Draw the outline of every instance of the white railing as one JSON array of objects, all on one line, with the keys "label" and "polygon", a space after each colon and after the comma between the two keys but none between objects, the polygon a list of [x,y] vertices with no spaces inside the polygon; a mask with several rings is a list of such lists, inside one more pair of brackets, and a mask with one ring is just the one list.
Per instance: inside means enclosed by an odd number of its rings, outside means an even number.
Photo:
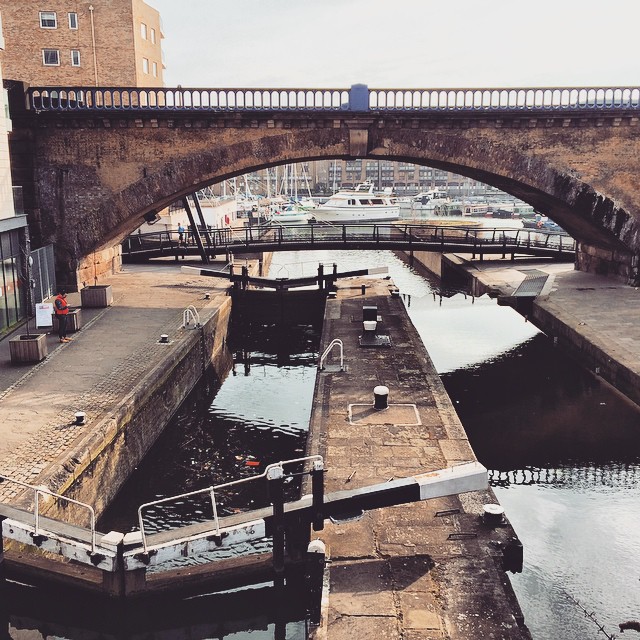
[{"label": "white railing", "polygon": [[195,306],[191,305],[185,309],[183,313],[183,322],[182,327],[185,328],[189,327],[192,321],[195,329],[201,327],[200,321],[199,314]]},{"label": "white railing", "polygon": [[34,492],[34,532],[36,536],[47,533],[51,535],[58,535],[54,532],[48,532],[40,527],[40,496],[48,496],[78,506],[88,511],[90,516],[91,552],[94,553],[96,548],[95,510],[89,505],[56,493],[50,491],[41,487],[37,487],[0,474],[0,481],[7,481],[13,484],[29,489]]},{"label": "white railing", "polygon": [[318,367],[320,370],[324,370],[324,362],[331,351],[334,347],[338,346],[340,354],[340,370],[344,372],[344,349],[342,340],[336,338],[332,340],[323,353],[320,359]]},{"label": "white railing", "polygon": [[138,519],[144,552],[148,552],[147,536],[144,525],[143,511],[147,508],[199,495],[209,495],[211,501],[212,507],[215,530],[215,535],[220,535],[220,524],[217,509],[216,496],[216,492],[234,486],[254,481],[266,477],[272,469],[278,468],[282,469],[286,465],[302,462],[311,461],[324,461],[321,455],[313,455],[270,464],[265,469],[261,474],[209,487],[202,489],[173,496],[142,504],[138,509]]},{"label": "white railing", "polygon": [[27,107],[35,112],[48,111],[196,111],[219,112],[260,111],[343,111],[358,112],[381,111],[446,111],[467,112],[490,111],[548,111],[640,109],[640,87],[620,87],[456,88],[377,89],[370,89],[365,85],[353,85],[349,88],[332,89],[202,88],[76,87],[55,86],[27,88]]}]

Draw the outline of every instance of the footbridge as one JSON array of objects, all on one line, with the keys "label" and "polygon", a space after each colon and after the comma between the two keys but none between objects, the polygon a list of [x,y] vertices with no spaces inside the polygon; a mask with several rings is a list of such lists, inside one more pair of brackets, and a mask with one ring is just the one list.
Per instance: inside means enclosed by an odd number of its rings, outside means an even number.
[{"label": "footbridge", "polygon": [[412,163],[452,171],[496,187],[523,200],[559,224],[577,241],[576,267],[636,283],[640,261],[640,193],[637,188],[640,171],[640,87],[434,89],[371,89],[364,85],[331,89],[216,89],[84,87],[27,87],[13,82],[10,97],[13,132],[10,139],[14,184],[22,186],[34,246],[55,243],[58,279],[72,286],[92,278],[99,266],[118,266],[120,242],[168,205],[214,183],[260,169],[288,163],[334,158],[384,160]]},{"label": "footbridge", "polygon": [[482,260],[485,255],[499,255],[510,258],[535,256],[567,261],[575,260],[576,241],[566,234],[527,229],[444,227],[435,225],[385,224],[364,225],[360,224],[306,224],[214,229],[198,234],[197,242],[191,236],[182,242],[177,232],[167,231],[132,235],[123,242],[123,261],[138,262],[161,257],[173,257],[177,259],[200,255],[204,263],[211,257],[260,252],[307,250],[337,250],[360,249],[398,250],[407,252],[412,259],[414,251],[451,252],[465,253]]}]

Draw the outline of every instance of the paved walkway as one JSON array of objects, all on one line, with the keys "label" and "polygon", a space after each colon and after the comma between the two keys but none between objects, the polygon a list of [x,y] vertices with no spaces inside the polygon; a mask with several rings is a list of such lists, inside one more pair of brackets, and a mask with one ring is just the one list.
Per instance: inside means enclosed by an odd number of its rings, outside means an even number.
[{"label": "paved walkway", "polygon": [[[113,305],[105,309],[82,309],[83,325],[79,332],[70,334],[71,342],[61,345],[56,335],[47,335],[49,354],[41,363],[33,365],[15,365],[10,362],[9,336],[0,341],[0,411],[3,417],[0,423],[0,473],[30,484],[38,484],[40,474],[80,437],[87,432],[125,397],[142,374],[161,363],[166,347],[158,342],[161,334],[175,335],[182,325],[183,311],[191,304],[200,310],[207,305],[216,306],[217,296],[226,296],[228,281],[184,273],[175,265],[129,265],[120,273],[105,280],[113,289]],[[3,483],[0,487],[0,499],[11,498],[19,489],[15,484]],[[73,421],[76,411],[86,412],[86,426],[76,426]],[[80,293],[68,294],[69,306],[80,306]],[[14,335],[26,333],[23,326]]]}]

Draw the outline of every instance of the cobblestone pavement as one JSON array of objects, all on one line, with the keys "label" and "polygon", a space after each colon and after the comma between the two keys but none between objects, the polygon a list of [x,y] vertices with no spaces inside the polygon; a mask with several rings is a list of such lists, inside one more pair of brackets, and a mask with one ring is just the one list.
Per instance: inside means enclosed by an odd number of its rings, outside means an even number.
[{"label": "cobblestone pavement", "polygon": [[[169,339],[181,330],[184,310],[192,304],[200,311],[205,307],[216,308],[216,296],[226,296],[228,281],[184,273],[176,265],[130,265],[121,273],[112,276],[104,282],[113,285],[113,305],[105,309],[82,309],[83,325],[78,332],[70,334],[72,342],[60,344],[56,335],[47,335],[49,354],[41,363],[33,365],[11,365],[8,336],[0,342],[0,411],[3,417],[0,427],[0,473],[24,483],[38,484],[38,476],[115,407],[145,372],[159,364],[167,345],[159,343],[160,334],[167,334]],[[0,485],[0,500],[9,500],[21,490],[16,484],[6,482]],[[86,414],[85,426],[76,425],[74,416],[78,410]],[[70,306],[80,306],[80,294],[69,294]],[[14,335],[26,333],[23,326]]]}]

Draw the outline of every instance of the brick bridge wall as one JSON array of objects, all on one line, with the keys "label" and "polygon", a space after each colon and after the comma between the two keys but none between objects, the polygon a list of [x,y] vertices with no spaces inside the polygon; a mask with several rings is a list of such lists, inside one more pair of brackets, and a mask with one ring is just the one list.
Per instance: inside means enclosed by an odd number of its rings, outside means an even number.
[{"label": "brick bridge wall", "polygon": [[84,113],[35,113],[14,107],[19,100],[14,100],[12,146],[15,182],[25,186],[27,211],[34,245],[55,243],[59,279],[73,287],[105,269],[118,268],[117,244],[142,223],[142,216],[216,181],[277,164],[325,158],[381,158],[433,166],[475,178],[521,198],[549,216],[580,241],[576,267],[635,283],[640,243],[640,191],[636,186],[640,170],[640,129],[636,112],[513,114],[400,113],[396,114],[336,112],[294,113],[259,112],[219,113],[124,112]]}]

